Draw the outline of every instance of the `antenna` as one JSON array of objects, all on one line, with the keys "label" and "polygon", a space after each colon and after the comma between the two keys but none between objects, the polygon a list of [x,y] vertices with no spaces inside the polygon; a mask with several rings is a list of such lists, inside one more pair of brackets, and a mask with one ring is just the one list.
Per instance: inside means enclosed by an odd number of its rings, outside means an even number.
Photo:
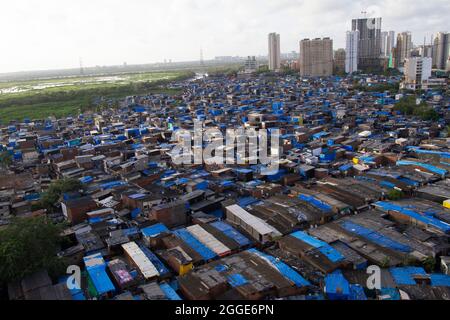
[{"label": "antenna", "polygon": [[365,11],[361,11],[361,13],[365,19],[367,16],[367,12]]}]

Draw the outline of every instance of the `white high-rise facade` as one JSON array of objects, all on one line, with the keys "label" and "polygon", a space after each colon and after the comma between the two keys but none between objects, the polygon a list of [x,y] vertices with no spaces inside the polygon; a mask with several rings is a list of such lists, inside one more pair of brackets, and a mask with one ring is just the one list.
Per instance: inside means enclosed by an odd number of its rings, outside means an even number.
[{"label": "white high-rise facade", "polygon": [[268,56],[269,64],[269,70],[275,71],[280,69],[281,67],[281,60],[280,39],[280,35],[276,33],[270,33],[268,37],[268,42],[269,52]]},{"label": "white high-rise facade", "polygon": [[391,56],[392,50],[395,46],[395,31],[391,31],[387,32],[387,31],[381,33],[381,52],[382,56],[386,58]]},{"label": "white high-rise facade", "polygon": [[426,81],[431,77],[432,69],[432,58],[413,57],[411,58],[406,58],[404,68],[404,74],[405,78],[403,83],[403,87],[407,89],[415,90],[421,87],[424,81]]},{"label": "white high-rise facade", "polygon": [[345,72],[348,73],[352,73],[357,71],[358,69],[358,51],[359,31],[357,30],[353,31],[348,31],[346,34],[346,51],[345,68]]}]

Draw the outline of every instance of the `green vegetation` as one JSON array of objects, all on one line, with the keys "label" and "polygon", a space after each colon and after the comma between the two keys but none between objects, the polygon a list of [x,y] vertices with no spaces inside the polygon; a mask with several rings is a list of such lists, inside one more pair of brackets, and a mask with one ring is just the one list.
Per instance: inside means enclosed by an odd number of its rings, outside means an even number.
[{"label": "green vegetation", "polygon": [[0,283],[6,284],[11,281],[17,280],[43,269],[48,270],[51,275],[59,274],[63,269],[64,265],[64,261],[56,256],[60,248],[60,234],[63,226],[54,224],[45,217],[32,217],[30,218],[14,218],[8,226],[4,229],[0,230]]},{"label": "green vegetation", "polygon": [[422,262],[422,264],[424,268],[428,273],[432,273],[435,271],[436,265],[436,259],[432,257],[426,257]]},{"label": "green vegetation", "polygon": [[54,206],[58,202],[60,198],[63,193],[72,192],[82,189],[82,185],[80,181],[76,179],[65,179],[59,180],[52,182],[46,192],[41,195],[40,201],[32,206],[33,211],[41,209],[46,209],[52,213]]},{"label": "green vegetation", "polygon": [[0,152],[0,168],[7,168],[13,163],[11,154],[7,151],[4,151]]},{"label": "green vegetation", "polygon": [[428,106],[424,101],[418,105],[416,104],[416,100],[415,96],[410,96],[404,98],[399,102],[395,105],[394,110],[402,112],[404,115],[415,116],[419,117],[423,120],[439,120],[439,115],[433,108]]},{"label": "green vegetation", "polygon": [[[169,89],[163,87],[172,81],[183,80],[194,76],[193,72],[166,72],[164,73],[153,73],[129,75],[126,81],[120,80],[82,82],[77,78],[69,84],[67,79],[61,79],[51,80],[52,85],[61,84],[61,81],[65,81],[63,86],[59,86],[45,87],[45,82],[40,81],[44,89],[36,89],[15,93],[6,93],[0,94],[0,121],[4,123],[13,120],[17,120],[21,121],[25,118],[36,119],[43,119],[49,116],[62,117],[71,115],[75,115],[88,110],[95,109],[95,105],[94,100],[99,98],[112,99],[116,99],[131,95],[135,95],[151,93],[170,93],[174,94],[179,93],[179,90]],[[26,82],[26,86],[30,86],[31,83],[36,86],[35,81]],[[17,83],[13,83],[12,86],[17,86]]]},{"label": "green vegetation", "polygon": [[391,189],[388,193],[387,195],[388,199],[394,201],[399,200],[403,198],[404,198],[404,193],[402,191],[395,189]]}]

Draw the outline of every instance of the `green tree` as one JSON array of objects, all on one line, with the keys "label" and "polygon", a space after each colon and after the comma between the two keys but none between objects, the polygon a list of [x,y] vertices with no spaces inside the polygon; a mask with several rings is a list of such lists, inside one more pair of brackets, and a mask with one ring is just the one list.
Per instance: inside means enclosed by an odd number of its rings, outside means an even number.
[{"label": "green tree", "polygon": [[13,162],[11,154],[7,151],[4,151],[0,152],[0,167],[4,168],[8,168]]},{"label": "green tree", "polygon": [[427,272],[431,273],[435,271],[436,263],[436,259],[432,257],[426,257],[422,262],[423,267],[424,267]]},{"label": "green tree", "polygon": [[388,193],[387,195],[388,199],[394,201],[402,199],[404,197],[404,193],[402,191],[395,189],[391,189]]},{"label": "green tree", "polygon": [[64,269],[64,261],[56,256],[60,248],[59,244],[61,240],[60,235],[62,227],[54,224],[45,217],[28,217],[26,218],[14,218],[6,228],[0,231],[0,283],[4,284],[24,277],[42,269],[48,270],[51,275],[57,275]]},{"label": "green tree", "polygon": [[42,209],[46,209],[49,211],[53,211],[54,205],[58,202],[60,198],[63,193],[72,192],[82,189],[82,185],[79,180],[70,178],[65,179],[57,180],[51,183],[49,187],[46,192],[42,194],[40,201],[31,209],[35,210]]}]

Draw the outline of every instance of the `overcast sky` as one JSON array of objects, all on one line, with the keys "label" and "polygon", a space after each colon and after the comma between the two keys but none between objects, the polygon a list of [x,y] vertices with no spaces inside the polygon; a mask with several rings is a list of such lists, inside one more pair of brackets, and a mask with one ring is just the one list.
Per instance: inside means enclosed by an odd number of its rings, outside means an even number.
[{"label": "overcast sky", "polygon": [[81,56],[84,66],[149,63],[172,59],[174,61],[199,60],[200,48],[203,48],[205,60],[224,55],[237,55],[241,56],[267,54],[267,34],[271,32],[281,33],[281,52],[299,51],[298,41],[302,39],[329,36],[334,40],[334,49],[345,46],[345,31],[351,28],[351,18],[361,17],[361,11],[367,11],[369,16],[381,16],[383,20],[382,30],[409,31],[413,32],[413,41],[421,44],[425,35],[429,41],[432,34],[441,31],[450,31],[450,0],[230,0],[11,0],[0,0],[0,72],[78,67]]}]

